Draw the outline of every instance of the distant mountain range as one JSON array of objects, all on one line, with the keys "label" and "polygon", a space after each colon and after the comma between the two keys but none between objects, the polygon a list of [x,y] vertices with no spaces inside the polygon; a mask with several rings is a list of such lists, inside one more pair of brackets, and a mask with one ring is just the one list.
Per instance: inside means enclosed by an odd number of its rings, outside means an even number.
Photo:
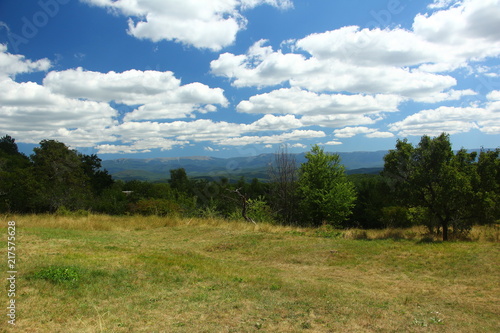
[{"label": "distant mountain range", "polygon": [[[243,176],[248,181],[254,178],[267,181],[269,165],[273,163],[275,154],[271,153],[248,157],[219,158],[204,156],[169,158],[136,159],[126,158],[102,161],[102,165],[115,179],[126,180],[161,181],[170,178],[170,169],[184,168],[190,178],[215,180],[225,177],[234,182]],[[379,173],[383,167],[383,158],[388,151],[376,151],[374,152],[358,152],[338,153],[341,158],[341,163],[346,167],[347,173]],[[299,165],[306,161],[305,153],[294,154],[296,160]]]}]

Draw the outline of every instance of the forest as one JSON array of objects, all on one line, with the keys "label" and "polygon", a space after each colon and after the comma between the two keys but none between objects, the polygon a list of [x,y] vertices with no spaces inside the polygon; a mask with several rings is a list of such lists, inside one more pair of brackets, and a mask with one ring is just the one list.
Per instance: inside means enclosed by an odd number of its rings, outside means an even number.
[{"label": "forest", "polygon": [[183,168],[170,170],[169,180],[164,182],[125,181],[115,180],[101,166],[101,159],[96,155],[85,155],[55,140],[42,140],[29,157],[19,151],[15,139],[8,135],[0,138],[0,213],[29,213],[80,214],[99,213],[114,215],[148,215],[235,219],[244,219],[250,223],[267,223],[313,227],[329,225],[335,228],[404,228],[419,225],[426,226],[429,232],[442,236],[443,240],[467,236],[473,225],[498,224],[500,217],[500,149],[469,152],[464,149],[453,151],[449,135],[444,133],[436,137],[423,136],[416,147],[406,140],[398,140],[395,146],[384,158],[384,170],[378,175],[365,174],[347,175],[338,155],[326,152],[315,144],[306,155],[307,161],[299,165],[285,147],[275,153],[274,161],[269,168],[269,182],[242,178],[237,182],[230,182],[227,178],[211,179],[190,179]]}]

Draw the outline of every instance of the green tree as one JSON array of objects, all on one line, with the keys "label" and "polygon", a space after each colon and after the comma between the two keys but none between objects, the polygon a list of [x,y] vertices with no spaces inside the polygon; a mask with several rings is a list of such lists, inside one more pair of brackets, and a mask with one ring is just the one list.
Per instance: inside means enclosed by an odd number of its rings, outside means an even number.
[{"label": "green tree", "polygon": [[325,153],[323,148],[315,144],[310,151],[306,154],[307,162],[303,163],[299,169],[298,191],[300,199],[300,207],[305,223],[316,226],[326,223],[336,226],[340,225],[348,218],[352,211],[356,197],[354,185],[346,178],[344,166],[340,164],[340,158],[338,154]]},{"label": "green tree", "polygon": [[352,216],[350,218],[349,226],[354,227],[370,229],[387,227],[387,223],[384,219],[384,208],[387,208],[393,204],[393,200],[389,186],[385,178],[380,175],[364,174],[354,174],[347,177],[354,183],[357,193],[357,197]]},{"label": "green tree", "polygon": [[77,152],[68,148],[65,144],[54,140],[41,140],[40,147],[34,148],[34,153],[31,157],[34,167],[34,175],[40,183],[41,187],[37,195],[38,202],[40,210],[56,211],[59,207],[64,206],[70,209],[80,209],[85,208],[91,196],[92,190],[89,176],[85,173],[82,163],[81,158]]},{"label": "green tree", "polygon": [[15,139],[7,135],[0,139],[0,211],[9,212],[29,212],[33,210],[34,194],[38,186],[38,184],[32,172],[32,166],[28,157],[19,152]]},{"label": "green tree", "polygon": [[478,192],[479,204],[478,210],[479,214],[479,223],[484,224],[493,223],[500,219],[500,150],[498,147],[496,150],[488,151],[481,150],[477,164],[477,169],[478,177],[475,186]]},{"label": "green tree", "polygon": [[0,138],[0,151],[4,152],[6,154],[11,155],[15,155],[19,153],[17,144],[15,143],[15,139],[8,135],[3,136],[5,137]]},{"label": "green tree", "polygon": [[410,207],[422,207],[429,213],[431,221],[437,221],[438,227],[442,229],[443,235],[443,240],[448,240],[448,231],[451,227],[456,233],[470,230],[476,211],[476,194],[472,186],[475,175],[475,153],[467,153],[464,149],[454,155],[448,135],[444,133],[434,139],[423,135],[418,146],[414,147],[406,140],[398,140],[395,150],[391,150],[385,157],[384,174],[392,180],[392,184],[394,189],[403,203]]},{"label": "green tree", "polygon": [[111,187],[114,182],[112,178],[109,174],[107,170],[102,170],[101,167],[102,167],[101,163],[102,161],[97,155],[93,154],[90,155],[80,154],[81,164],[85,175],[89,178],[92,189],[94,194],[97,195],[101,194],[103,190]]},{"label": "green tree", "polygon": [[170,181],[169,181],[171,188],[180,192],[186,193],[191,193],[192,189],[191,183],[184,168],[180,168],[176,169],[171,169],[170,172]]}]

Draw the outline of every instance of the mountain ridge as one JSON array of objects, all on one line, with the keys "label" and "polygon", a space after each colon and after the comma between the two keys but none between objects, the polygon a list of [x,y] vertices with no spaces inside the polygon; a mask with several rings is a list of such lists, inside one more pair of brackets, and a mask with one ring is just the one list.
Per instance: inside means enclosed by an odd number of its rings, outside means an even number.
[{"label": "mountain ridge", "polygon": [[[265,180],[269,179],[268,172],[269,166],[274,160],[275,153],[265,153],[260,155],[223,158],[207,156],[165,157],[139,159],[133,158],[124,158],[102,161],[102,167],[107,170],[115,179],[126,180],[163,181],[170,178],[170,169],[184,168],[189,178],[210,179],[219,179],[223,177],[233,180],[238,179],[243,176],[248,180],[254,178]],[[364,173],[378,173],[383,169],[384,163],[383,158],[390,150],[380,150],[376,151],[330,152],[340,155],[341,163],[345,166],[347,174]],[[289,154],[294,156],[298,165],[307,161],[304,153]],[[482,149],[468,149],[469,152],[478,152]],[[495,150],[488,147],[486,150]]]},{"label": "mountain ridge", "polygon": [[[179,168],[184,168],[189,177],[196,178],[218,178],[223,177],[232,178],[244,176],[246,177],[266,179],[269,166],[274,160],[275,153],[265,153],[253,156],[223,158],[207,156],[165,157],[139,159],[133,158],[123,158],[111,160],[103,160],[102,165],[115,179],[130,180],[134,179],[145,180],[155,180],[168,179],[170,176],[169,170]],[[345,166],[347,171],[359,169],[375,169],[383,167],[383,157],[389,151],[382,150],[370,152],[347,152],[337,153],[341,158],[341,163]],[[297,154],[290,154],[295,157],[297,164],[306,162],[305,153],[299,153]]]}]

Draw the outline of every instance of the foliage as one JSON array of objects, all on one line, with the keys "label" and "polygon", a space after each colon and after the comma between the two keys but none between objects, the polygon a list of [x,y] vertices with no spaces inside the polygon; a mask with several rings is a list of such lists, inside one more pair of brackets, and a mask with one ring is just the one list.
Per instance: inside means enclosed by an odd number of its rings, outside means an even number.
[{"label": "foliage", "polygon": [[379,175],[367,175],[351,175],[347,177],[355,184],[357,196],[353,210],[353,213],[349,220],[348,226],[350,227],[370,229],[386,227],[387,223],[384,219],[384,208],[394,206],[394,199],[389,186],[387,179]]},{"label": "foliage", "polygon": [[[491,205],[485,204],[485,200],[480,196],[489,196],[489,193],[496,193],[487,190],[484,185],[478,185],[482,179],[497,176],[493,171],[484,171],[482,175],[477,173],[476,153],[468,153],[462,149],[454,155],[448,135],[444,133],[434,139],[423,135],[418,146],[414,147],[406,140],[398,140],[395,150],[391,150],[384,158],[385,162],[384,174],[390,179],[394,190],[401,203],[411,207],[421,207],[425,209],[432,225],[437,221],[443,233],[443,240],[447,240],[449,227],[457,235],[467,233],[480,215],[479,211],[485,209],[495,215],[494,209]],[[497,171],[498,155],[486,165],[494,164],[493,170]],[[493,179],[491,183],[498,185],[498,179]]]},{"label": "foliage", "polygon": [[381,220],[384,225],[384,227],[389,228],[407,228],[412,226],[412,221],[409,216],[408,208],[400,206],[391,206],[382,208],[381,213]]},{"label": "foliage", "polygon": [[477,164],[477,172],[478,176],[475,180],[475,188],[478,194],[478,222],[481,224],[487,224],[497,222],[500,218],[500,147],[493,151],[482,151],[480,152]]},{"label": "foliage", "polygon": [[236,219],[246,216],[247,221],[280,223],[284,225],[347,228],[394,228],[425,225],[431,234],[443,233],[445,239],[449,228],[456,236],[465,237],[474,223],[485,224],[497,223],[500,218],[500,149],[470,153],[463,150],[453,154],[448,136],[444,134],[434,139],[424,136],[416,148],[406,140],[398,140],[395,148],[385,156],[385,169],[382,175],[346,175],[338,155],[324,152],[322,148],[315,146],[306,155],[306,162],[298,166],[294,156],[283,147],[278,150],[269,169],[270,183],[265,183],[256,178],[247,181],[243,176],[239,178],[216,175],[212,178],[196,179],[189,178],[184,168],[170,170],[170,180],[156,183],[136,180],[128,181],[114,181],[107,171],[102,169],[101,159],[96,155],[82,154],[55,140],[42,140],[30,157],[20,153],[14,138],[7,135],[0,139],[0,213],[54,213],[61,216],[87,215],[94,212],[116,215],[156,215],[161,216],[178,215],[193,218],[198,217]]},{"label": "foliage", "polygon": [[166,199],[142,199],[137,202],[130,205],[129,211],[134,214],[151,215],[165,216],[170,215],[181,215],[183,211],[182,207],[176,202]]},{"label": "foliage", "polygon": [[256,222],[264,222],[271,223],[275,221],[275,216],[271,208],[267,203],[262,196],[261,196],[256,199],[251,199],[251,198],[247,200],[249,208],[248,211],[248,215]]},{"label": "foliage", "polygon": [[334,154],[325,153],[323,148],[316,145],[306,154],[307,162],[301,165],[299,172],[298,190],[300,201],[299,205],[303,216],[303,220],[310,225],[319,226],[325,223],[340,226],[351,214],[354,203],[356,197],[354,185],[347,178],[344,171],[344,167],[340,163],[340,159],[338,155]]}]

